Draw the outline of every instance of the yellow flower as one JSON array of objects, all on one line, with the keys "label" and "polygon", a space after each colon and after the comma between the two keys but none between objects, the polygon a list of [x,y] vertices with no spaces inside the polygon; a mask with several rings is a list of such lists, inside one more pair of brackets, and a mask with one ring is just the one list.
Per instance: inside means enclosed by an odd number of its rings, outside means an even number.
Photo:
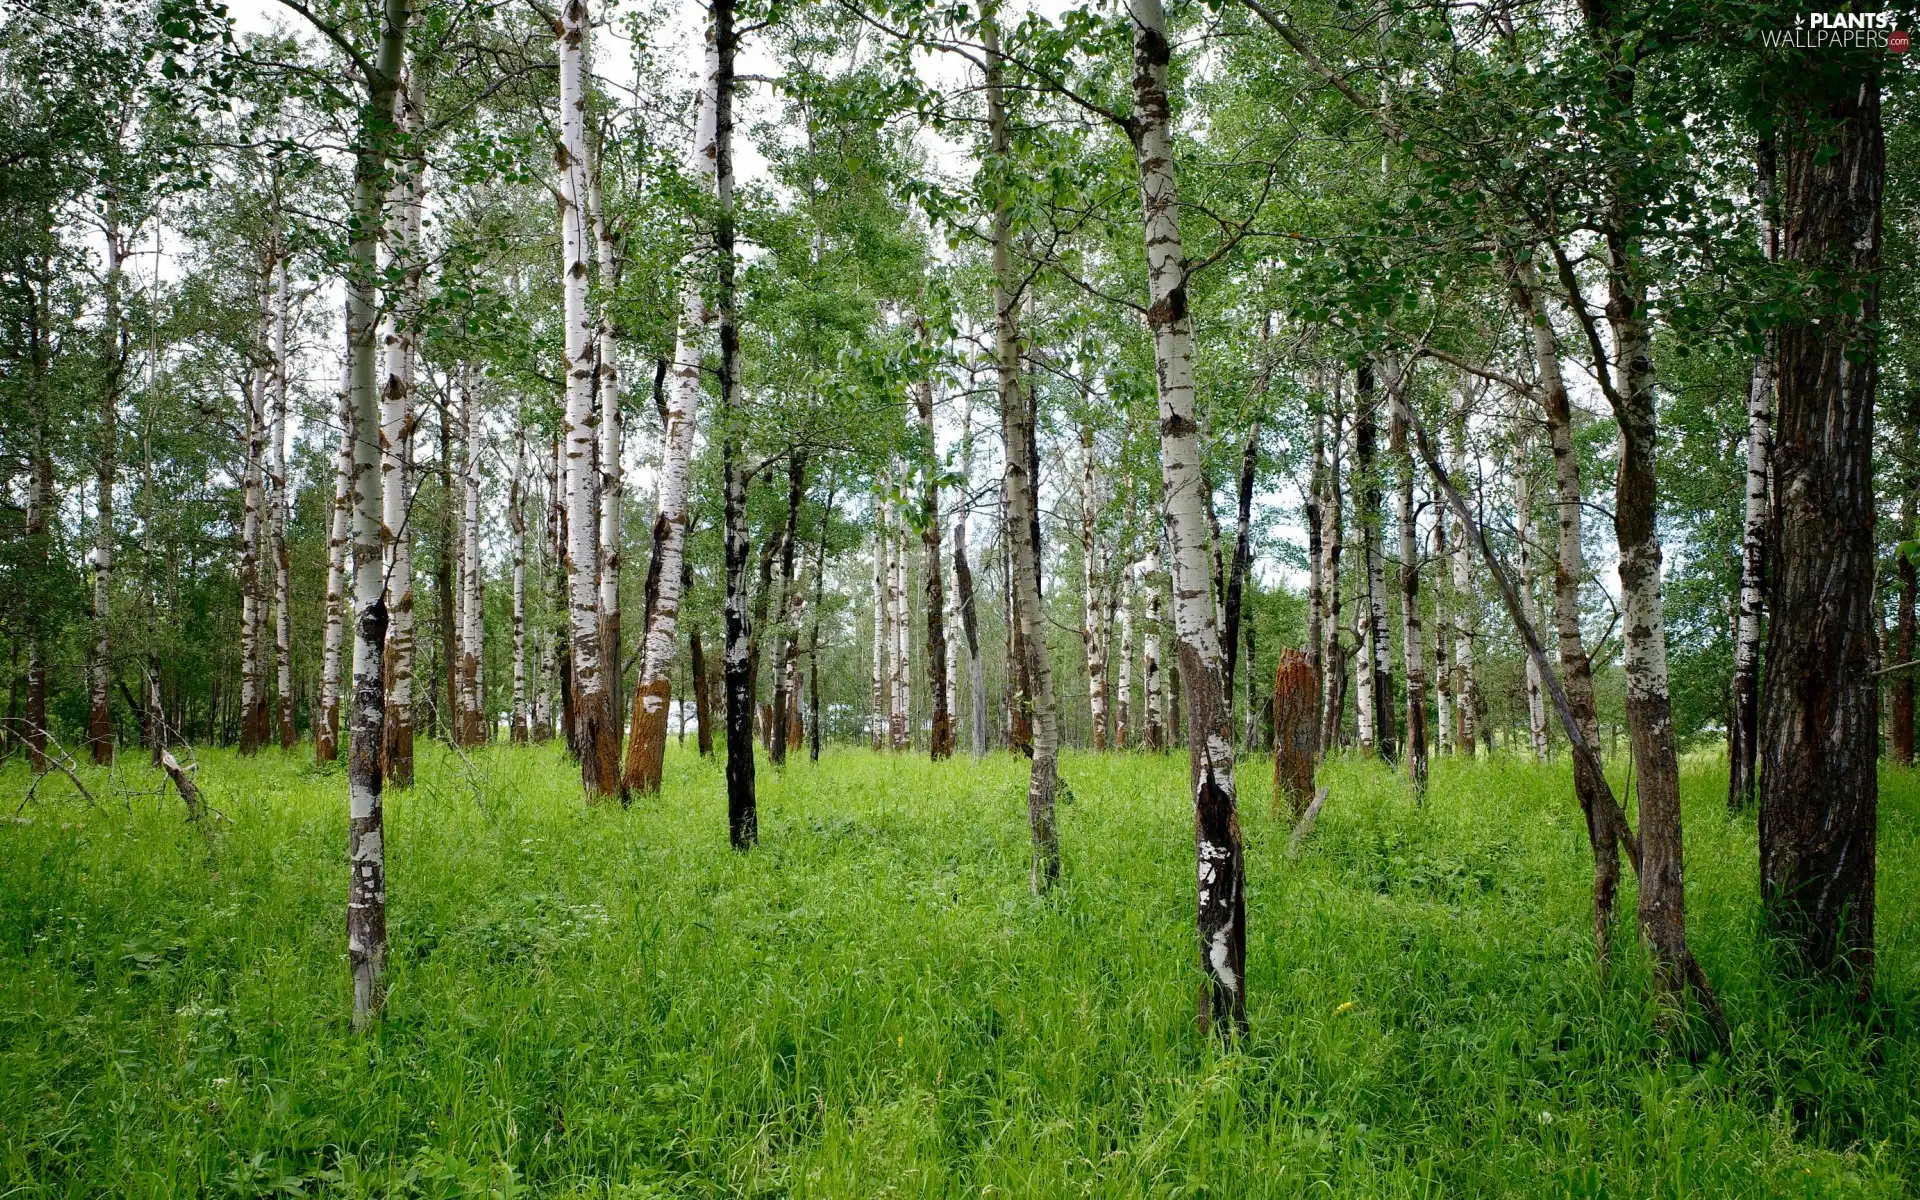
[{"label": "yellow flower", "polygon": [[1350,1000],[1339,1005],[1334,1011],[1335,1016],[1342,1015],[1355,1007],[1355,1002]]}]

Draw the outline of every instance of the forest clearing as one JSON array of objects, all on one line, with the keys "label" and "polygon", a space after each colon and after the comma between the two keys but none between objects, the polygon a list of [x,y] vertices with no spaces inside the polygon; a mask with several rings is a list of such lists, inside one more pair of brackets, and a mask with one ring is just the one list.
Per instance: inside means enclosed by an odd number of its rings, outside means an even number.
[{"label": "forest clearing", "polygon": [[1724,764],[1690,758],[1684,772],[1697,950],[1721,992],[1735,1041],[1723,1057],[1705,1028],[1659,1033],[1643,954],[1628,953],[1601,979],[1585,934],[1587,851],[1564,768],[1501,760],[1439,763],[1424,808],[1379,764],[1341,758],[1323,771],[1336,796],[1295,859],[1256,770],[1247,783],[1249,1037],[1227,1049],[1195,1031],[1189,954],[1192,869],[1177,757],[1067,754],[1061,887],[1041,901],[1025,886],[1024,764],[1005,752],[955,771],[917,758],[838,749],[765,777],[760,850],[733,856],[710,810],[719,766],[676,747],[660,794],[627,808],[585,808],[552,746],[423,753],[413,790],[388,807],[394,901],[388,1018],[371,1040],[354,1036],[340,1001],[338,772],[280,755],[204,754],[208,801],[230,819],[190,827],[171,798],[110,802],[104,771],[85,774],[99,807],[73,795],[0,834],[6,1029],[0,1060],[0,1171],[13,1195],[671,1196],[1218,1195],[1913,1196],[1920,1136],[1911,1099],[1920,1080],[1920,788],[1912,772],[1889,772],[1882,801],[1880,984],[1870,1016],[1779,978],[1756,948],[1753,820],[1724,814]]},{"label": "forest clearing", "polygon": [[15,0],[0,12],[0,1196],[1913,1195],[1920,1179],[1920,803],[1914,766],[1920,623],[1920,93],[1903,12],[1748,0]]}]

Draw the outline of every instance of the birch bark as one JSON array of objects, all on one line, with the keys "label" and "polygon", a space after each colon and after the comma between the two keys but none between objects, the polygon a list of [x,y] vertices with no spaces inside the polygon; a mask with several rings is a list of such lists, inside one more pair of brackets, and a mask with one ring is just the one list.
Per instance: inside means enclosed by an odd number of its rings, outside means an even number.
[{"label": "birch bark", "polygon": [[1396,474],[1396,517],[1399,541],[1398,589],[1402,621],[1402,654],[1406,685],[1406,765],[1416,804],[1424,798],[1428,778],[1426,673],[1419,593],[1419,540],[1414,503],[1414,471],[1406,424],[1401,415],[1406,409],[1406,378],[1398,363],[1385,361],[1386,385],[1390,397],[1389,448]]},{"label": "birch bark", "polygon": [[264,593],[262,582],[262,541],[264,529],[264,465],[266,430],[265,395],[268,374],[257,364],[250,370],[245,391],[245,440],[242,480],[240,668],[241,686],[239,750],[242,755],[256,754],[266,740],[268,711],[262,637],[265,632]]},{"label": "birch bark", "polygon": [[[1730,810],[1744,811],[1756,801],[1763,597],[1769,504],[1770,460],[1772,443],[1773,373],[1776,334],[1769,329],[1753,364],[1747,399],[1747,454],[1742,562],[1732,690],[1733,709],[1728,741],[1730,768],[1728,803]],[[1773,209],[1776,155],[1771,137],[1761,141],[1757,158],[1757,199],[1761,214],[1761,250],[1768,261],[1777,257],[1778,249]]]},{"label": "birch bark", "polygon": [[586,84],[583,59],[589,21],[587,0],[569,0],[562,9],[559,30],[561,136],[556,148],[563,258],[565,401],[567,561],[574,737],[588,803],[596,803],[619,794],[618,734],[609,704],[600,633],[598,510],[593,462],[595,450],[595,399],[594,322],[588,304],[589,215],[586,210],[588,183],[585,130]]},{"label": "birch bark", "polygon": [[[932,456],[923,494],[923,588],[926,617],[926,647],[931,714],[929,748],[931,760],[938,761],[951,757],[954,751],[952,678],[953,662],[946,621],[946,593],[941,552],[941,526],[938,447],[934,424],[933,382],[930,377],[914,383],[915,407]],[[918,337],[927,338],[925,322],[917,319]]]},{"label": "birch bark", "polygon": [[[654,540],[660,565],[657,591],[647,617],[639,674],[634,688],[624,780],[627,786],[645,795],[659,792],[667,735],[668,703],[682,593],[681,580],[688,523],[688,496],[703,365],[702,343],[709,320],[699,273],[689,270],[681,292],[681,307],[662,438],[662,458]],[[718,163],[716,90],[719,79],[718,49],[710,26],[706,38],[704,81],[695,103],[693,140],[688,159],[688,173],[703,192],[714,185]]]},{"label": "birch bark", "polygon": [[[383,492],[383,541],[386,547],[389,622],[383,676],[387,689],[387,711],[384,726],[383,776],[394,787],[410,787],[413,780],[413,673],[415,591],[412,563],[413,532],[410,525],[413,465],[415,351],[423,269],[418,244],[424,185],[424,163],[415,156],[401,164],[388,195],[390,268],[399,274],[399,292],[390,305],[384,335],[385,365],[380,422]],[[416,93],[417,81],[407,80],[396,95],[397,116],[409,136],[416,136],[424,123]]]},{"label": "birch bark", "polygon": [[1107,692],[1107,667],[1100,625],[1101,601],[1100,582],[1105,570],[1097,558],[1096,535],[1097,514],[1096,499],[1097,491],[1094,430],[1090,424],[1082,424],[1080,431],[1082,470],[1080,482],[1083,603],[1081,635],[1087,662],[1092,749],[1098,752],[1107,750],[1108,697]]},{"label": "birch bark", "polygon": [[377,433],[380,423],[376,354],[376,252],[383,224],[382,203],[389,151],[395,130],[395,96],[401,88],[406,28],[410,14],[408,0],[385,0],[376,55],[366,81],[368,100],[361,113],[355,156],[351,265],[347,285],[349,362],[354,418],[353,570],[356,611],[348,748],[349,838],[348,952],[353,988],[353,1026],[363,1031],[377,1020],[383,1003],[387,942],[381,758],[384,741],[385,691],[381,674],[387,619],[383,573],[381,454]]},{"label": "birch bark", "polygon": [[525,575],[526,571],[526,525],[523,490],[526,457],[524,429],[519,428],[516,415],[515,454],[509,493],[508,511],[511,565],[513,654],[512,661],[512,705],[510,721],[510,741],[524,744],[529,738]]},{"label": "birch bark", "polygon": [[340,435],[336,456],[334,497],[329,519],[328,563],[318,710],[315,726],[315,752],[318,763],[332,762],[338,758],[343,650],[347,607],[347,551],[350,535],[355,444],[353,394],[349,370],[344,369],[338,407]]},{"label": "birch bark", "polygon": [[273,330],[273,393],[270,420],[270,456],[271,488],[268,499],[269,541],[274,569],[274,656],[276,677],[274,716],[282,748],[290,752],[295,745],[291,660],[291,561],[287,535],[290,501],[287,447],[290,296],[287,259],[283,248],[277,256]]},{"label": "birch bark", "polygon": [[1170,551],[1175,634],[1186,699],[1191,784],[1195,809],[1198,949],[1210,985],[1199,1015],[1202,1024],[1230,1037],[1245,1029],[1245,869],[1236,804],[1231,714],[1222,683],[1223,660],[1207,564],[1210,498],[1203,484],[1197,433],[1186,263],[1180,233],[1168,87],[1170,52],[1165,13],[1159,0],[1127,0],[1133,27],[1135,112],[1129,124],[1143,201],[1143,224],[1150,298],[1147,321],[1153,336],[1159,408],[1165,530]]}]

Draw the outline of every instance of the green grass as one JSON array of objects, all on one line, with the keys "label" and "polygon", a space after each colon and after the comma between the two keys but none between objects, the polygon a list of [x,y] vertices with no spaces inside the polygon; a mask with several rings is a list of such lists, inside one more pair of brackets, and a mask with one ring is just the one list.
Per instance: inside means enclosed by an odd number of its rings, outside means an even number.
[{"label": "green grass", "polygon": [[[89,777],[102,804],[90,808],[57,776],[0,837],[0,1196],[512,1195],[517,1196],[1910,1196],[1920,1192],[1920,944],[1920,786],[1911,772],[1882,777],[1878,998],[1864,1014],[1826,993],[1778,982],[1757,934],[1754,824],[1723,815],[1724,778],[1704,759],[1686,773],[1690,929],[1734,1027],[1731,1058],[1708,1052],[1699,1029],[1659,1032],[1629,918],[1611,978],[1599,980],[1588,948],[1586,839],[1562,767],[1440,761],[1424,809],[1379,765],[1337,761],[1320,829],[1297,862],[1268,811],[1268,763],[1246,763],[1240,783],[1249,862],[1251,1039],[1229,1052],[1196,1031],[1192,837],[1183,758],[1068,756],[1064,886],[1046,903],[1028,895],[1022,766],[1005,756],[940,765],[846,749],[762,778],[762,847],[745,856],[727,849],[719,767],[676,752],[663,796],[622,809],[586,809],[558,752],[500,748],[460,761],[427,749],[415,790],[388,798],[393,982],[387,1020],[372,1037],[346,1029],[344,780],[294,759],[203,753],[202,783],[227,820],[199,832],[139,766]],[[0,796],[25,791],[18,764],[0,775]]]}]

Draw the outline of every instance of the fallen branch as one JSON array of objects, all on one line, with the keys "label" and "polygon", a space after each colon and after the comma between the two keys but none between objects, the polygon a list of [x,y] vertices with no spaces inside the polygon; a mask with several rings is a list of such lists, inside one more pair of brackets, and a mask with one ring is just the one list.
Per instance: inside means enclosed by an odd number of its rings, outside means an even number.
[{"label": "fallen branch", "polygon": [[1318,814],[1328,797],[1330,788],[1323,785],[1318,790],[1297,824],[1290,839],[1287,850],[1288,857],[1292,858],[1297,857],[1304,841],[1311,834]]},{"label": "fallen branch", "polygon": [[200,814],[200,793],[197,786],[169,749],[163,747],[161,751],[161,766],[174,785],[187,809],[189,822],[198,821]]}]

